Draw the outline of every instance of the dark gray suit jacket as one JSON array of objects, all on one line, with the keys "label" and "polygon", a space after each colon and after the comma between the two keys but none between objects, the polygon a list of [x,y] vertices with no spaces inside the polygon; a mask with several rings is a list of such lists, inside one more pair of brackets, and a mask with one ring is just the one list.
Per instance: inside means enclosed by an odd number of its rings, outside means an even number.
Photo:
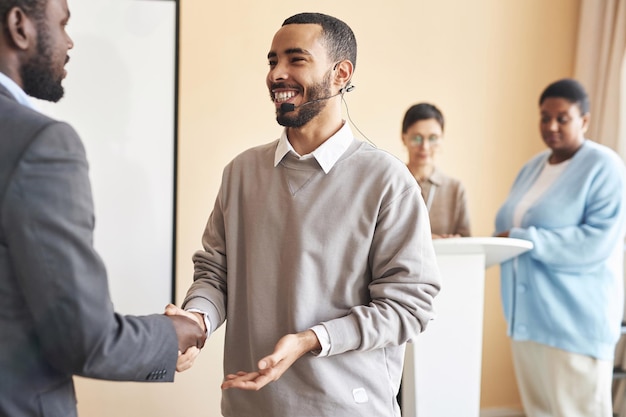
[{"label": "dark gray suit jacket", "polygon": [[115,313],[109,294],[105,267],[92,245],[94,218],[87,162],[83,146],[76,132],[67,124],[53,120],[16,102],[7,90],[0,84],[0,416],[20,417],[33,416],[62,417],[76,416],[76,403],[72,374],[101,379],[139,381],[153,380],[173,381],[178,348],[175,330],[170,320],[159,314],[142,317],[124,316]]}]

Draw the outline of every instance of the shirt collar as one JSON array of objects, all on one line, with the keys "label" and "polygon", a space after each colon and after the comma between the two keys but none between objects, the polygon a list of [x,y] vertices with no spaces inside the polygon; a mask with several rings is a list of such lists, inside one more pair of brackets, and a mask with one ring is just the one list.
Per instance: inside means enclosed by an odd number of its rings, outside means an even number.
[{"label": "shirt collar", "polygon": [[419,185],[423,185],[427,183],[437,186],[441,185],[444,179],[444,175],[435,167],[433,171],[429,177],[418,181]]},{"label": "shirt collar", "polygon": [[275,153],[274,162],[274,166],[278,165],[285,155],[291,152],[298,157],[302,159],[314,157],[325,173],[328,173],[343,154],[348,148],[353,141],[354,137],[348,123],[344,122],[340,130],[324,142],[310,154],[304,155],[300,155],[294,150],[287,137],[287,129],[285,128],[279,140]]},{"label": "shirt collar", "polygon": [[36,110],[36,108],[29,98],[29,97],[22,89],[22,88],[10,78],[1,72],[0,73],[0,82],[10,93],[15,99],[19,103],[25,106]]},{"label": "shirt collar", "polygon": [[443,176],[441,172],[435,168],[434,168],[432,173],[429,179],[430,182],[436,185],[441,185],[441,184],[443,180]]}]

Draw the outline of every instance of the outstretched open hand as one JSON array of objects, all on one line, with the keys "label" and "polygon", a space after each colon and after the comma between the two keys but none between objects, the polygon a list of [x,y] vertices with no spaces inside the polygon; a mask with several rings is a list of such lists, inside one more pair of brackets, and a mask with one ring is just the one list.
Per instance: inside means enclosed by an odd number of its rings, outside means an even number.
[{"label": "outstretched open hand", "polygon": [[311,330],[294,334],[289,334],[281,338],[276,345],[273,353],[259,360],[258,365],[258,370],[249,372],[240,371],[235,374],[228,374],[220,387],[223,389],[237,388],[247,390],[258,390],[270,383],[279,379],[289,368],[294,362],[306,353],[320,348],[319,342],[315,333]]}]

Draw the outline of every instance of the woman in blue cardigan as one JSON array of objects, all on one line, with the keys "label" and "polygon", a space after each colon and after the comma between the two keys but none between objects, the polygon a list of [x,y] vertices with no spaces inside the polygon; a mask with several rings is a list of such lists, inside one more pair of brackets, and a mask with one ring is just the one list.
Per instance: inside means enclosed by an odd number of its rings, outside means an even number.
[{"label": "woman in blue cardigan", "polygon": [[540,133],[548,148],[526,163],[517,176],[508,197],[496,215],[496,236],[530,240],[535,246],[532,250],[501,266],[501,294],[509,335],[512,341],[513,360],[520,394],[527,416],[612,417],[611,387],[614,349],[620,334],[620,325],[623,314],[623,259],[626,210],[626,178],[623,161],[612,150],[585,138],[589,117],[589,100],[584,88],[574,79],[562,79],[549,85],[540,96]]}]

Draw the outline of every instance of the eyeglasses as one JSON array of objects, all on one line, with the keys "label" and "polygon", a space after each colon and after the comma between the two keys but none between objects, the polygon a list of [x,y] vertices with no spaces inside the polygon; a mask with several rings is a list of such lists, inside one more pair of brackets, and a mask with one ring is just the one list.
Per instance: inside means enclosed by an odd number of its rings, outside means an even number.
[{"label": "eyeglasses", "polygon": [[425,140],[427,140],[430,146],[436,146],[439,144],[440,138],[438,135],[431,135],[426,138],[425,137],[421,135],[417,135],[409,139],[409,144],[414,147],[421,146],[424,144]]}]

